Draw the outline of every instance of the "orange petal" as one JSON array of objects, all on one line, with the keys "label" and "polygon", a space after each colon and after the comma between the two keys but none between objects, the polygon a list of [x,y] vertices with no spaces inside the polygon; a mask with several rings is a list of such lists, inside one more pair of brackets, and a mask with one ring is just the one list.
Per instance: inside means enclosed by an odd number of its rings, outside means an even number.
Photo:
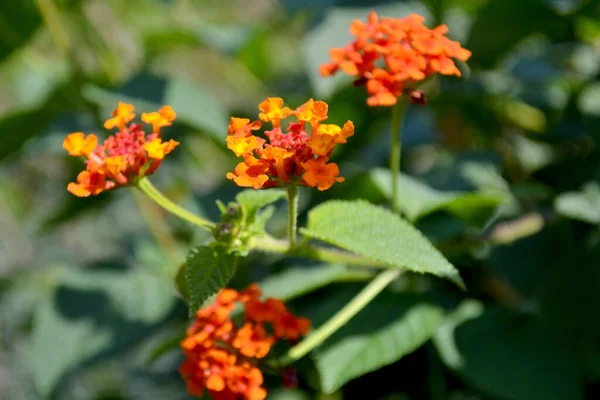
[{"label": "orange petal", "polygon": [[112,113],[113,118],[108,119],[104,125],[105,129],[113,129],[115,126],[122,130],[125,128],[125,124],[129,123],[131,121],[135,118],[134,110],[134,106],[123,102],[119,102],[117,107]]},{"label": "orange petal", "polygon": [[155,159],[160,160],[164,159],[165,155],[171,152],[180,143],[171,139],[167,142],[163,143],[160,138],[156,138],[144,144],[143,149],[147,152],[149,157]]},{"label": "orange petal", "polygon": [[282,107],[283,103],[283,99],[276,97],[274,98],[268,98],[259,104],[259,109],[263,112],[259,114],[259,118],[264,122],[268,122],[272,121],[277,122],[281,119],[285,118],[289,116],[291,111],[288,107]]},{"label": "orange petal", "polygon": [[76,156],[86,156],[94,151],[98,143],[98,139],[96,135],[91,134],[85,137],[84,133],[80,132],[70,133],[64,140],[63,143],[63,148],[69,152],[69,155]]}]

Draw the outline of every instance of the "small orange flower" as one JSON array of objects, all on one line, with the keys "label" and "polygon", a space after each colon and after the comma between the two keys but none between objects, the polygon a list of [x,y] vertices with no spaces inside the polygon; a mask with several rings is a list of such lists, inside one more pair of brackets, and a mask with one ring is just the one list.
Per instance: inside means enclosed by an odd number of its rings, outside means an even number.
[{"label": "small orange flower", "polygon": [[259,117],[262,121],[267,122],[273,122],[274,127],[278,127],[280,123],[278,122],[282,119],[287,118],[290,114],[291,110],[287,107],[282,107],[284,101],[280,98],[268,98],[259,105],[259,109],[263,112],[259,113]]},{"label": "small orange flower", "polygon": [[238,118],[232,117],[228,129],[228,135],[236,137],[245,137],[251,135],[251,131],[260,129],[263,124],[259,121],[250,122],[250,119],[242,118]]},{"label": "small orange flower", "polygon": [[96,195],[106,189],[107,183],[102,174],[92,173],[88,171],[83,171],[79,173],[77,179],[77,183],[69,183],[67,189],[70,192],[79,197],[86,197],[91,194]]},{"label": "small orange flower", "polygon": [[[331,124],[322,124],[327,118],[328,105],[324,102],[311,99],[293,111],[284,105],[282,98],[268,98],[259,105],[260,112],[259,117],[263,122],[271,122],[274,128],[264,132],[269,141],[253,135],[253,131],[258,130],[262,125],[260,121],[251,122],[249,119],[231,118],[226,139],[228,148],[234,152],[237,157],[243,157],[244,161],[238,164],[233,172],[229,172],[226,176],[240,186],[258,189],[294,184],[320,188],[329,187],[337,181],[341,182],[343,178],[331,179],[329,186],[316,179],[305,166],[315,169],[309,161],[319,159],[319,166],[327,159],[337,144],[346,143],[346,139],[354,134],[354,124],[348,120],[343,127]],[[290,116],[295,116],[297,122],[290,123],[286,133],[281,128],[281,120]],[[339,169],[335,163],[327,164],[326,170],[330,174],[336,170],[339,175]],[[309,136],[307,124],[310,125]]]},{"label": "small orange flower", "polygon": [[227,136],[226,140],[228,148],[234,152],[237,157],[240,157],[246,154],[252,154],[253,151],[261,147],[265,143],[264,139],[257,138],[256,136]]},{"label": "small orange flower", "polygon": [[353,21],[350,27],[350,32],[356,39],[343,48],[330,48],[331,62],[321,65],[320,72],[322,76],[334,75],[338,70],[357,78],[357,83],[366,83],[366,88],[369,95],[367,102],[369,106],[393,106],[403,93],[412,90],[415,84],[436,73],[444,75],[462,76],[452,59],[466,61],[471,57],[471,52],[461,47],[460,43],[449,39],[445,35],[448,31],[447,25],[441,25],[431,30],[424,25],[425,18],[415,14],[402,18],[379,17],[375,12],[370,12],[366,23],[358,20]]},{"label": "small orange flower", "polygon": [[86,156],[93,152],[97,145],[98,139],[96,135],[91,134],[86,137],[84,133],[80,132],[77,132],[67,136],[63,142],[63,148],[68,151],[69,155],[76,156]]},{"label": "small orange flower", "polygon": [[227,173],[226,177],[233,180],[237,184],[242,187],[253,187],[255,190],[260,188],[270,179],[266,173],[269,168],[269,164],[263,160],[259,160],[252,156],[246,156],[243,162],[237,165],[233,173]]},{"label": "small orange flower", "polygon": [[325,102],[321,101],[315,101],[311,99],[296,110],[296,114],[298,121],[307,122],[312,125],[316,125],[327,119],[328,106]]},{"label": "small orange flower", "polygon": [[152,124],[154,133],[159,133],[161,127],[170,126],[176,117],[176,113],[170,105],[168,105],[160,108],[158,112],[146,113],[142,113],[142,121],[148,124]]},{"label": "small orange flower", "polygon": [[174,150],[174,149],[179,143],[171,139],[167,142],[162,142],[161,138],[155,138],[150,141],[146,142],[143,146],[143,150],[145,150],[150,158],[152,158],[156,160],[160,160],[164,159],[165,155],[169,153]]},{"label": "small orange flower", "polygon": [[321,191],[329,189],[335,182],[344,182],[344,177],[338,177],[339,173],[339,167],[335,164],[327,164],[328,158],[326,157],[320,157],[318,158],[309,160],[302,164],[306,172],[303,175],[303,179],[311,187],[316,187]]},{"label": "small orange flower", "polygon": [[232,343],[235,348],[239,349],[240,353],[245,356],[248,357],[262,358],[266,356],[274,342],[274,337],[268,336],[264,326],[260,324],[245,323],[238,331]]},{"label": "small orange flower", "polygon": [[[263,374],[256,365],[258,361],[268,355],[276,341],[284,338],[290,341],[295,341],[310,331],[310,320],[303,318],[299,318],[290,313],[280,299],[268,298],[264,302],[259,299],[261,292],[257,284],[252,284],[242,292],[230,289],[224,289],[218,294],[214,303],[197,311],[195,320],[187,330],[186,337],[180,344],[186,358],[178,370],[187,384],[188,391],[192,396],[203,397],[205,390],[213,399],[236,400],[265,400],[267,392],[263,387]],[[238,329],[232,321],[231,314],[237,303],[243,303],[245,313],[245,321]]]},{"label": "small orange flower", "polygon": [[119,102],[117,107],[112,114],[113,118],[108,119],[104,124],[104,128],[108,130],[118,127],[121,131],[125,130],[126,124],[132,121],[135,117],[134,110],[134,106],[123,102]]},{"label": "small orange flower", "polygon": [[292,341],[296,340],[301,336],[306,335],[310,330],[311,324],[310,320],[303,318],[298,318],[289,313],[282,313],[274,322],[274,329],[276,337],[285,337]]},{"label": "small orange flower", "polygon": [[81,132],[76,132],[68,135],[63,142],[63,148],[68,151],[69,155],[86,157],[86,170],[79,174],[76,182],[68,185],[67,190],[78,197],[85,197],[98,194],[106,190],[129,184],[142,177],[153,174],[160,165],[166,154],[170,153],[179,143],[171,139],[164,143],[159,135],[159,127],[170,125],[175,117],[175,113],[170,106],[162,107],[158,113],[143,114],[146,115],[155,114],[164,119],[160,121],[154,121],[150,118],[143,118],[153,124],[153,133],[147,135],[139,124],[133,123],[128,126],[126,124],[132,121],[135,116],[133,105],[120,102],[112,117],[104,123],[107,129],[118,127],[119,131],[106,139],[102,145],[98,145],[98,137],[93,134],[86,136]]},{"label": "small orange flower", "polygon": [[269,298],[262,302],[257,299],[248,301],[245,306],[246,317],[247,319],[259,322],[273,322],[280,315],[287,312],[287,309],[284,303],[280,300],[272,298]]}]

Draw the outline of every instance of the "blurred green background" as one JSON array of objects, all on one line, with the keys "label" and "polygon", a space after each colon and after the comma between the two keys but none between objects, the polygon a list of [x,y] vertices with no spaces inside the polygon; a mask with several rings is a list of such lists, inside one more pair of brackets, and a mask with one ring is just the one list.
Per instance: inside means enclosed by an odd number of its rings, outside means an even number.
[{"label": "blurred green background", "polygon": [[[189,248],[207,238],[130,189],[81,200],[65,191],[83,165],[60,148],[65,135],[76,130],[104,135],[102,124],[120,99],[135,104],[139,115],[169,103],[178,112],[177,122],[163,134],[182,142],[151,180],[173,200],[216,221],[219,215],[214,200],[231,201],[239,189],[224,176],[237,162],[224,143],[229,115],[256,117],[258,103],[268,96],[281,96],[294,108],[311,97],[329,102],[331,123],[354,121],[357,133],[334,157],[347,181],[324,193],[301,191],[302,211],[328,198],[365,198],[380,205],[388,202],[389,109],[366,107],[364,90],[343,77],[325,79],[318,76],[317,65],[328,61],[328,48],[347,44],[351,19],[364,19],[371,8],[394,18],[416,12],[426,17],[428,26],[446,22],[452,37],[474,53],[469,63],[459,65],[465,78],[434,79],[424,87],[430,104],[410,107],[404,127],[401,211],[459,268],[469,290],[464,294],[448,283],[427,277],[407,276],[379,300],[325,346],[320,356],[300,363],[300,389],[283,390],[279,375],[266,377],[271,399],[457,399],[600,399],[600,156],[600,3],[592,0],[432,0],[424,1],[304,0],[5,0],[0,2],[0,398],[5,400],[64,399],[186,399],[185,386],[176,370],[182,359],[176,343],[188,323],[186,306],[174,288],[173,279]],[[422,316],[432,323],[414,352],[341,388],[322,373],[346,363],[335,358],[335,347],[346,338],[372,338],[404,307],[414,307],[410,295],[425,296],[444,312]],[[333,282],[306,296],[286,293],[286,286],[277,281],[293,268],[305,277],[310,262],[257,255],[245,259],[231,285],[238,287],[267,278],[282,297],[296,297],[292,305],[296,312],[322,322],[362,284]],[[286,205],[280,203],[268,230],[275,236],[285,237]]]}]

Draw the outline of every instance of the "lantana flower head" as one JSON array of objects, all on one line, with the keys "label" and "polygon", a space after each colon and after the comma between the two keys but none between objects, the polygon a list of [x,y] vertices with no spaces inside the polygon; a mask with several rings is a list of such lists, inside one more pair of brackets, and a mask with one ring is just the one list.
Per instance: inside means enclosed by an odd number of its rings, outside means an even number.
[{"label": "lantana flower head", "polygon": [[433,29],[429,29],[423,23],[426,19],[416,14],[401,18],[379,17],[375,12],[371,12],[366,23],[355,19],[350,26],[350,32],[356,39],[342,48],[332,48],[330,52],[331,62],[321,65],[320,72],[323,76],[333,75],[340,70],[349,75],[356,77],[356,83],[365,84],[369,97],[366,102],[371,106],[393,106],[404,91],[410,92],[416,83],[436,74],[461,76],[461,72],[456,66],[453,59],[464,61],[470,58],[471,52],[461,47],[459,42],[451,40],[445,36],[448,31],[447,25],[440,25]]},{"label": "lantana flower head", "polygon": [[133,183],[136,179],[153,174],[160,165],[165,156],[172,151],[179,143],[173,140],[164,142],[160,136],[160,128],[171,125],[176,116],[171,106],[164,106],[157,112],[141,114],[143,122],[152,125],[151,133],[146,133],[141,125],[132,121],[135,117],[133,105],[120,102],[110,118],[105,122],[104,127],[108,130],[115,128],[119,130],[100,144],[97,136],[93,134],[86,135],[81,132],[70,133],[64,140],[63,147],[71,156],[82,156],[86,158],[86,169],[79,173],[76,182],[69,183],[67,190],[78,197],[85,197],[98,194],[104,191]]},{"label": "lantana flower head", "polygon": [[[290,313],[284,303],[278,299],[270,298],[260,301],[261,292],[258,285],[254,284],[240,292],[230,289],[224,289],[218,294],[214,303],[197,311],[195,320],[187,330],[186,337],[181,343],[186,359],[178,370],[186,382],[190,394],[201,398],[206,390],[213,399],[234,400],[262,400],[266,398],[267,393],[263,386],[263,374],[257,366],[257,361],[267,356],[273,345],[280,340],[296,341],[299,337],[308,333],[311,324],[308,319],[297,317]],[[237,303],[243,304],[245,316],[244,321],[238,326],[231,320],[231,314]]]},{"label": "lantana flower head", "polygon": [[[328,105],[324,102],[311,99],[294,110],[283,106],[283,98],[268,98],[259,105],[259,121],[232,117],[228,128],[227,147],[244,160],[236,166],[234,172],[227,173],[227,178],[235,181],[239,186],[257,189],[296,184],[326,190],[336,182],[341,182],[345,179],[339,176],[339,167],[334,163],[329,163],[329,157],[336,145],[346,143],[346,139],[354,134],[354,124],[348,120],[343,127],[323,123],[327,118]],[[261,130],[262,122],[271,123],[274,129],[263,131],[268,140],[255,135],[254,131]],[[288,123],[287,130],[281,125],[287,117],[294,117],[296,121]]]}]

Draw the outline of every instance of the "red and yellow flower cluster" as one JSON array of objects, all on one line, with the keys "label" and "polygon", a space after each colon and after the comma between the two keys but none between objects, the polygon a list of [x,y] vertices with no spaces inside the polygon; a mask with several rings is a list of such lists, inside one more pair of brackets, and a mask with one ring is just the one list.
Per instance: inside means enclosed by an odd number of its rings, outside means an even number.
[{"label": "red and yellow flower cluster", "polygon": [[[284,106],[282,98],[268,98],[259,105],[261,122],[242,118],[231,118],[228,130],[227,145],[237,156],[245,160],[238,164],[233,173],[228,173],[226,177],[242,187],[265,188],[295,184],[326,190],[336,182],[341,182],[345,179],[339,176],[339,167],[334,163],[328,163],[329,156],[337,144],[346,143],[346,139],[354,134],[354,124],[349,120],[342,127],[332,124],[322,124],[327,118],[328,105],[324,102],[311,100],[294,110]],[[253,131],[261,129],[262,122],[272,122],[273,129],[264,132],[269,141],[253,135]],[[297,121],[289,124],[286,132],[282,131],[281,120],[294,115]],[[310,135],[306,130],[310,126]]]},{"label": "red and yellow flower cluster", "polygon": [[98,137],[93,134],[86,135],[81,132],[69,134],[63,142],[63,148],[73,156],[84,156],[86,160],[86,169],[79,174],[76,182],[69,183],[67,190],[78,197],[86,197],[90,195],[96,195],[106,190],[129,184],[139,178],[154,173],[161,163],[166,154],[172,151],[179,143],[173,140],[164,143],[160,137],[160,128],[171,125],[176,116],[171,106],[163,106],[158,112],[142,113],[142,120],[146,123],[152,125],[152,133],[146,134],[139,123],[131,123],[135,117],[133,105],[119,102],[118,106],[113,112],[112,117],[105,122],[104,126],[107,130],[117,128],[118,132],[108,137],[102,145],[98,145]]},{"label": "red and yellow flower cluster", "polygon": [[423,25],[424,18],[415,14],[402,18],[379,17],[375,12],[370,12],[367,23],[354,19],[349,31],[357,38],[343,48],[331,48],[330,53],[332,62],[320,66],[320,73],[324,76],[332,75],[341,69],[346,74],[357,77],[357,83],[366,83],[366,88],[369,95],[367,102],[369,106],[393,106],[405,90],[410,90],[412,85],[436,73],[460,76],[460,72],[454,63],[453,58],[464,61],[471,57],[471,52],[461,47],[460,43],[449,39],[445,35],[448,31],[447,25],[443,25],[430,29]]},{"label": "red and yellow flower cluster", "polygon": [[[222,289],[213,304],[197,311],[194,323],[188,328],[186,337],[180,344],[187,358],[178,370],[186,382],[189,394],[201,397],[205,389],[213,399],[226,400],[264,400],[268,392],[262,387],[263,377],[261,370],[256,367],[256,360],[266,356],[276,341],[285,338],[291,341],[296,341],[310,330],[310,320],[303,318],[299,318],[290,313],[285,305],[281,300],[270,298],[260,301],[261,292],[255,283],[242,292],[230,289]],[[242,303],[244,307],[245,319],[241,327],[236,327],[231,318],[231,314],[237,303]]]}]

